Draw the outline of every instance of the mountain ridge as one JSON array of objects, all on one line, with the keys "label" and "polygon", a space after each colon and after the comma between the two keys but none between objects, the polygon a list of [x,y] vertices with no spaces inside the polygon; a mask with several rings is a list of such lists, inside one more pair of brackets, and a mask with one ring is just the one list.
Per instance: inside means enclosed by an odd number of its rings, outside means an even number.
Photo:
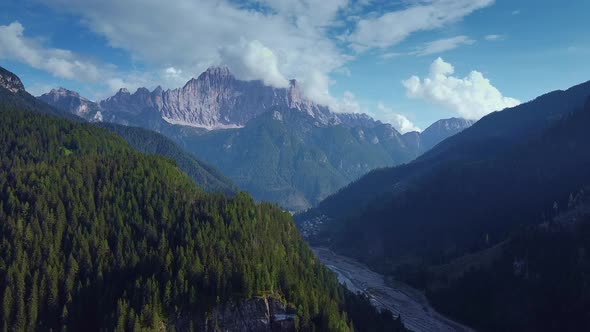
[{"label": "mountain ridge", "polygon": [[[442,261],[482,246],[488,240],[496,244],[516,225],[535,221],[537,216],[549,209],[552,203],[577,190],[574,183],[590,181],[583,166],[587,162],[588,154],[581,139],[576,139],[560,148],[544,137],[584,106],[590,94],[590,81],[565,90],[549,93],[519,106],[499,112],[492,113],[460,133],[447,139],[412,162],[405,165],[373,171],[320,203],[318,207],[298,217],[301,225],[312,220],[328,220],[317,238],[368,261],[393,274],[397,265],[404,261]],[[360,245],[363,238],[368,245]],[[563,137],[558,142],[566,142]]]},{"label": "mountain ridge", "polygon": [[[124,138],[136,149],[145,153],[156,154],[173,159],[183,171],[190,175],[193,180],[206,191],[215,192],[222,192],[232,195],[238,192],[237,186],[211,166],[199,160],[191,154],[183,150],[174,142],[158,133],[142,128],[127,127],[115,124],[100,124],[96,124],[106,128]],[[4,83],[0,87],[0,102],[5,105],[29,110],[36,113],[41,113],[78,122],[84,122],[84,119],[73,112],[63,110],[77,110],[92,115],[92,119],[96,121],[101,120],[100,113],[91,113],[97,109],[96,104],[81,96],[77,93],[63,88],[53,89],[51,94],[53,98],[46,96],[46,100],[54,105],[52,106],[40,99],[32,96],[25,90],[19,77],[0,66],[0,82],[8,82],[19,89],[12,89]]]},{"label": "mountain ridge", "polygon": [[[336,113],[305,98],[294,79],[288,88],[280,89],[265,86],[259,81],[239,81],[226,68],[212,67],[180,88],[164,90],[159,87],[151,91],[142,87],[132,93],[122,88],[114,95],[95,104],[94,110],[81,115],[92,121],[111,122],[150,129],[164,134],[200,158],[212,164],[226,174],[240,187],[253,193],[257,200],[271,200],[292,211],[298,211],[315,205],[322,199],[372,169],[406,163],[423,153],[427,146],[456,133],[459,129],[453,129],[430,140],[422,141],[419,133],[400,134],[391,124],[383,123],[363,113]],[[65,111],[80,114],[74,106],[83,102],[60,101],[60,95],[54,91],[39,98]],[[299,176],[296,167],[304,167],[307,171]],[[257,132],[252,132],[252,127],[258,127]],[[461,122],[466,127],[471,122]]]},{"label": "mountain ridge", "polygon": [[[289,332],[294,329],[348,331],[352,329],[405,331],[400,319],[377,311],[368,300],[346,291],[338,282],[336,276],[321,264],[301,237],[289,214],[272,204],[257,204],[246,192],[232,196],[206,193],[170,159],[161,156],[141,153],[112,131],[123,127],[100,128],[96,125],[57,117],[44,111],[51,107],[22,91],[14,93],[0,86],[0,192],[7,193],[0,203],[0,237],[4,246],[0,274],[3,311],[0,324],[9,330],[81,330],[220,330],[227,329],[265,331],[278,327]],[[44,108],[38,110],[14,97],[31,98]]]}]

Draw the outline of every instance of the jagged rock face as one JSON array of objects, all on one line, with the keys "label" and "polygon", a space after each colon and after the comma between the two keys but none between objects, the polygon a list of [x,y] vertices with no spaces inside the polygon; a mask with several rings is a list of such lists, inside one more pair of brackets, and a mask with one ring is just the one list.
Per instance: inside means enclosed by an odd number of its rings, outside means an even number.
[{"label": "jagged rock face", "polygon": [[17,93],[21,91],[25,91],[24,85],[21,81],[18,76],[9,71],[4,69],[5,68],[0,67],[0,86],[6,89],[12,93]]},{"label": "jagged rock face", "polygon": [[[296,315],[288,310],[284,303],[274,298],[253,298],[255,299],[244,300],[236,303],[232,302],[217,306],[212,311],[197,328],[199,331],[216,332],[226,331],[231,332],[271,332],[276,331],[287,332],[296,331],[296,327],[295,323]],[[190,331],[190,326],[187,320],[182,318],[183,317],[171,322],[175,331]]]},{"label": "jagged rock face", "polygon": [[[261,81],[242,81],[235,78],[227,68],[210,68],[178,89],[164,90],[158,87],[152,92],[142,87],[132,94],[125,89],[95,105],[99,110],[95,115],[81,113],[71,109],[79,104],[72,102],[61,102],[60,98],[78,95],[73,93],[53,93],[53,98],[43,99],[54,106],[81,115],[87,119],[130,125],[158,131],[175,140],[190,152],[211,163],[237,183],[239,187],[252,193],[256,199],[273,201],[292,211],[304,210],[316,204],[324,198],[373,169],[408,162],[439,142],[470,124],[466,120],[452,119],[438,122],[422,134],[415,132],[402,135],[389,124],[382,123],[365,114],[332,113],[327,107],[316,104],[303,96],[295,80],[286,88],[267,87]],[[240,129],[224,130],[213,130],[232,127]],[[199,130],[191,127],[206,128],[212,131]]]},{"label": "jagged rock face", "polygon": [[64,88],[60,88],[56,89],[53,89],[48,93],[41,95],[39,99],[59,109],[66,110],[73,114],[89,119],[93,119],[98,115],[100,118],[99,108],[97,104],[81,96],[76,92],[68,90]]},{"label": "jagged rock face", "polygon": [[296,80],[291,80],[288,88],[276,88],[264,85],[261,81],[244,81],[236,79],[226,67],[212,67],[198,77],[187,82],[183,87],[164,91],[160,86],[151,92],[145,88],[140,88],[132,94],[125,88],[120,89],[116,94],[98,103],[94,103],[81,97],[77,93],[61,88],[43,95],[40,99],[52,105],[91,120],[116,122],[128,125],[143,125],[142,120],[145,116],[162,119],[169,123],[208,129],[237,128],[242,127],[250,120],[272,109],[279,110],[297,110],[310,116],[315,126],[324,126],[341,124],[348,127],[373,127],[382,124],[365,114],[351,114],[333,113],[326,107],[315,103],[305,98]]},{"label": "jagged rock face", "polygon": [[104,100],[99,103],[101,109],[105,112],[115,116],[120,113],[125,114],[137,115],[146,110],[152,110],[157,111],[156,94],[159,90],[157,89],[151,94],[147,88],[139,88],[133,95],[126,89],[122,87],[115,95]]},{"label": "jagged rock face", "polygon": [[293,80],[288,88],[275,88],[266,86],[260,81],[242,81],[235,78],[226,67],[211,67],[196,79],[192,79],[180,88],[169,90],[158,88],[151,92],[144,88],[139,89],[131,95],[126,89],[122,89],[112,97],[100,102],[100,106],[104,113],[108,114],[108,118],[116,118],[117,114],[139,114],[147,112],[157,113],[168,123],[212,129],[243,127],[251,119],[275,107],[300,110],[312,116],[322,125],[335,124],[339,123],[338,117],[329,112],[327,108],[316,104],[303,97],[297,83]]},{"label": "jagged rock face", "polygon": [[[242,81],[234,77],[226,67],[212,67],[198,77],[187,82],[183,87],[164,91],[160,86],[151,92],[145,88],[140,88],[132,94],[126,89],[122,88],[113,96],[96,103],[80,97],[77,93],[60,88],[42,96],[42,100],[52,105],[91,120],[115,122],[130,125],[143,125],[142,120],[145,116],[162,119],[169,123],[208,129],[237,128],[242,127],[250,120],[272,109],[279,110],[297,110],[310,116],[315,126],[324,126],[341,124],[348,127],[375,127],[381,123],[364,114],[349,114],[333,113],[326,107],[315,103],[305,98],[296,80],[291,80],[288,88],[276,88],[264,85],[261,81]],[[92,115],[88,110],[93,110]]]}]

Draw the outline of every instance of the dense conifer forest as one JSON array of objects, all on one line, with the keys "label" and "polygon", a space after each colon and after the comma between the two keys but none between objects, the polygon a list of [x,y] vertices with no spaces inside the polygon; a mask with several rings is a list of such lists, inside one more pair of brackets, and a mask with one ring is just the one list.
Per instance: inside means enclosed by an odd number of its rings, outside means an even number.
[{"label": "dense conifer forest", "polygon": [[19,331],[42,330],[95,330],[102,329],[122,331],[153,330],[174,326],[174,321],[181,317],[197,327],[211,309],[221,303],[260,296],[271,296],[284,300],[297,315],[296,323],[300,330],[347,331],[359,326],[358,330],[403,330],[401,323],[390,315],[377,313],[367,300],[346,292],[332,272],[322,265],[302,239],[289,214],[270,204],[256,204],[248,194],[242,193],[230,198],[220,194],[206,194],[169,159],[137,152],[122,139],[101,128],[0,105],[0,289],[2,308],[1,323],[3,330]]}]

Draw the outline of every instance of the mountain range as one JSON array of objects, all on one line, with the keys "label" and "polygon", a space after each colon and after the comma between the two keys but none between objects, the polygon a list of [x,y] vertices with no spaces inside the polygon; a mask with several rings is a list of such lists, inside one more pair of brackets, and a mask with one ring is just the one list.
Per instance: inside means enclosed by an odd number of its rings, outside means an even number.
[{"label": "mountain range", "polygon": [[0,290],[3,305],[0,323],[6,330],[173,331],[285,331],[308,330],[341,331],[365,330],[378,331],[405,331],[400,319],[387,312],[378,312],[366,298],[355,295],[339,284],[336,276],[320,263],[298,232],[290,215],[272,204],[258,204],[246,193],[228,195],[204,192],[201,188],[220,184],[204,182],[198,175],[182,173],[181,168],[211,172],[195,160],[183,155],[174,144],[155,133],[143,129],[103,123],[87,123],[75,115],[61,112],[29,95],[16,75],[3,70],[0,74],[0,236],[1,243]]},{"label": "mountain range", "polygon": [[241,188],[252,193],[256,199],[273,201],[292,211],[299,211],[312,207],[324,198],[373,169],[409,162],[444,139],[470,126],[471,121],[456,118],[438,121],[422,133],[413,132],[402,135],[390,125],[377,121],[365,114],[337,113],[304,97],[296,80],[291,80],[288,88],[275,88],[266,86],[260,81],[243,81],[234,77],[226,67],[212,67],[180,88],[165,90],[159,87],[151,91],[141,87],[132,93],[123,88],[113,96],[98,102],[93,102],[72,91],[61,88],[52,90],[38,98],[57,108],[95,122],[109,122],[144,128],[160,132],[175,141],[187,150],[218,168]]},{"label": "mountain range", "polygon": [[464,253],[478,246],[487,237],[492,243],[502,240],[513,226],[535,220],[555,202],[565,198],[583,184],[590,181],[588,169],[584,167],[590,151],[582,140],[568,142],[565,137],[553,142],[549,139],[552,129],[563,124],[573,112],[581,110],[590,94],[590,82],[562,91],[551,92],[525,104],[488,115],[463,132],[447,139],[415,160],[405,165],[373,171],[320,203],[318,207],[300,216],[300,220],[319,217],[330,220],[327,224],[325,237],[347,249],[365,258],[388,257],[398,261],[420,259],[434,255],[441,259]]},{"label": "mountain range", "polygon": [[[467,291],[456,291],[464,286],[457,279],[473,271],[465,280],[471,285],[510,292],[508,285],[488,282],[504,271],[495,270],[489,266],[500,257],[506,262],[505,247],[505,243],[523,243],[516,234],[542,237],[529,244],[537,249],[547,232],[532,232],[537,225],[549,222],[558,214],[566,210],[590,181],[590,81],[563,91],[555,91],[518,106],[490,114],[460,133],[445,140],[417,159],[405,165],[373,171],[321,202],[318,207],[296,217],[301,228],[313,243],[329,247],[345,255],[357,258],[385,274],[407,281],[435,295],[443,310],[486,330],[530,330],[543,325],[530,322],[543,310],[550,310],[545,300],[541,301],[539,293],[531,292],[526,299],[513,300],[536,306],[524,316],[509,318],[489,315],[511,301],[509,294],[480,293],[489,295],[488,310],[476,311]],[[577,282],[587,283],[582,275],[585,268],[576,264],[588,264],[587,256],[568,255],[562,263],[575,272]],[[543,271],[539,276],[549,282],[553,276],[548,274],[553,267],[537,261],[528,261],[526,248],[519,248],[517,258]],[[454,294],[444,291],[448,285],[466,302],[453,301]],[[569,294],[569,301],[583,301],[578,295]],[[584,316],[577,316],[575,325],[581,326]],[[575,316],[564,312],[560,320]],[[493,282],[507,282],[504,275]],[[526,287],[535,285],[534,280],[529,280]],[[514,308],[510,312],[525,313]],[[555,289],[547,283],[545,289]]]},{"label": "mountain range", "polygon": [[[145,153],[155,154],[174,159],[178,166],[206,191],[233,194],[238,191],[238,187],[212,166],[198,159],[192,154],[185,151],[170,139],[158,133],[146,129],[106,123],[101,123],[100,125],[124,138],[135,148]],[[86,121],[76,114],[82,115],[89,112],[64,112],[62,108],[53,107],[29,94],[20,80],[15,74],[0,67],[0,99],[3,105],[22,108],[78,122]],[[65,103],[70,103],[69,108],[82,110],[86,107],[95,107],[95,104],[83,98],[73,92],[62,89],[60,100]]]}]

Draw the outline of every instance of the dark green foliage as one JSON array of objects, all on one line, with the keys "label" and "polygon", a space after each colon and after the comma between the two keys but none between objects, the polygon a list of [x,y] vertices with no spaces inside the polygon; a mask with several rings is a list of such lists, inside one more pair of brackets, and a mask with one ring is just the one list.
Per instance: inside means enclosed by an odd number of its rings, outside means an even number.
[{"label": "dark green foliage", "polygon": [[27,112],[7,109],[0,112],[0,292],[3,305],[1,325],[10,330],[94,330],[100,328],[111,330],[157,329],[164,321],[171,325],[178,316],[197,321],[216,304],[232,299],[243,299],[258,295],[270,295],[282,298],[298,313],[302,329],[347,330],[349,325],[346,315],[339,307],[343,293],[334,275],[319,262],[302,239],[288,214],[269,204],[256,205],[246,193],[233,198],[204,193],[168,159],[138,153],[129,147],[124,140],[91,125],[79,124]]},{"label": "dark green foliage", "polygon": [[199,160],[189,153],[186,152],[176,144],[169,139],[159,133],[136,127],[131,127],[109,123],[97,123],[98,126],[105,128],[121,136],[132,146],[141,152],[160,155],[174,160],[180,169],[191,177],[200,186],[207,191],[212,192],[221,192],[227,194],[234,194],[238,191],[235,185],[215,168]]},{"label": "dark green foliage", "polygon": [[[4,107],[16,107],[63,118],[79,122],[83,122],[84,120],[75,115],[58,110],[42,101],[39,100],[27,92],[23,90],[14,93],[0,86],[0,101]],[[0,66],[0,75],[15,75]]]},{"label": "dark green foliage", "polygon": [[244,128],[213,131],[205,134],[192,135],[183,139],[184,146],[192,152],[212,163],[245,190],[252,193],[257,199],[273,201],[290,210],[297,211],[311,207],[330,194],[374,168],[403,163],[413,159],[417,152],[406,148],[399,133],[384,125],[378,125],[373,128],[348,128],[344,126],[319,127],[305,114],[296,110],[278,110],[268,112],[250,121]]},{"label": "dark green foliage", "polygon": [[401,331],[405,331],[401,317],[394,318],[390,311],[379,311],[371,304],[370,300],[367,296],[360,294],[356,295],[346,290],[344,298],[346,311],[353,322],[355,322],[355,328],[359,331],[370,331],[374,332],[385,331],[390,332]]},{"label": "dark green foliage", "polygon": [[[550,210],[553,202],[565,199],[582,184],[590,182],[590,106],[579,105],[576,112],[572,112],[580,98],[580,89],[590,95],[590,86],[586,85],[563,92],[551,94],[513,109],[490,115],[463,132],[438,145],[435,149],[409,164],[394,168],[375,171],[320,204],[319,208],[299,217],[304,219],[314,214],[325,214],[330,220],[319,239],[341,252],[361,259],[382,272],[394,273],[400,263],[432,265],[446,262],[450,259],[502,242],[517,227],[537,222],[539,215],[545,210]],[[522,124],[523,132],[517,132],[512,124],[503,125],[513,115],[513,122]],[[544,126],[530,128],[527,119],[537,124],[543,119]],[[498,136],[493,136],[490,123],[496,123]]]},{"label": "dark green foliage", "polygon": [[520,231],[511,238],[500,257],[489,268],[473,269],[443,287],[432,290],[428,295],[438,309],[461,320],[482,331],[590,331],[590,239],[590,203],[582,206],[584,213],[574,215],[563,221],[555,220],[536,227],[529,227]]}]

